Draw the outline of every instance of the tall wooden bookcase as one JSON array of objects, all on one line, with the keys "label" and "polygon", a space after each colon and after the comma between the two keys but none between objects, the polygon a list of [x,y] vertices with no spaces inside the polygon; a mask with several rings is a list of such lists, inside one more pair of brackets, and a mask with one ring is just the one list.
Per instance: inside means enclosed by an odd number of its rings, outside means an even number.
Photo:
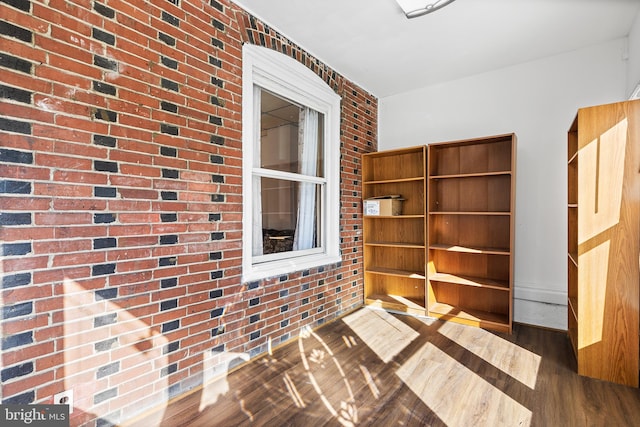
[{"label": "tall wooden bookcase", "polygon": [[514,133],[477,139],[441,143],[429,145],[428,158],[428,316],[445,319],[504,332],[512,332],[514,241],[516,139]]},{"label": "tall wooden bookcase", "polygon": [[639,371],[640,243],[640,100],[635,100],[580,109],[568,132],[568,332],[577,360],[578,374],[637,387],[639,383]]},{"label": "tall wooden bookcase", "polygon": [[365,303],[381,307],[416,314],[425,314],[426,248],[425,198],[426,190],[426,146],[363,154],[362,168],[363,176],[363,199],[388,195],[399,195],[403,198],[401,215],[364,216],[364,249]]}]

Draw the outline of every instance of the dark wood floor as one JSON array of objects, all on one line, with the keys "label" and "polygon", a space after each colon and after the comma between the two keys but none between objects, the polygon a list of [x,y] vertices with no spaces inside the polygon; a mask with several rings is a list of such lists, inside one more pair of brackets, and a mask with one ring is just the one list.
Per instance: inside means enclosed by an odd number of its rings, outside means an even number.
[{"label": "dark wood floor", "polygon": [[314,331],[304,331],[299,339],[275,350],[272,355],[261,357],[179,400],[172,402],[166,409],[140,418],[132,425],[141,426],[356,426],[627,426],[640,425],[640,390],[577,376],[575,372],[576,366],[566,334],[517,324],[512,335],[498,334],[471,327],[368,309],[362,309]]}]

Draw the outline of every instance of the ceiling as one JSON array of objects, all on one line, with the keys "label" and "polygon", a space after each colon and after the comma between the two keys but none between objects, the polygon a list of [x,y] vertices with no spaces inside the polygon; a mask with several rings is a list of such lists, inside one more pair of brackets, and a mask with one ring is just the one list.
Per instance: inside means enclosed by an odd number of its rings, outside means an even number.
[{"label": "ceiling", "polygon": [[344,76],[378,97],[382,97],[542,58],[627,36],[640,7],[640,0],[457,0],[434,13],[407,20],[395,0],[332,0],[310,1],[274,0],[233,0],[238,4]]}]

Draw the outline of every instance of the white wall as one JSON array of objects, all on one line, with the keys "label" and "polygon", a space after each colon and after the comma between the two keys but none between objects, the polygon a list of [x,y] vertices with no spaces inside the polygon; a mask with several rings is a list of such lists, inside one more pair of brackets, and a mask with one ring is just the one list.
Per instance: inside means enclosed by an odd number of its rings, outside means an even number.
[{"label": "white wall", "polygon": [[628,97],[640,82],[640,10],[636,16],[636,17],[628,37],[628,58],[626,95]]},{"label": "white wall", "polygon": [[566,330],[567,223],[566,214],[566,133],[579,107],[619,101],[626,98],[625,80],[627,64],[622,58],[626,40],[618,40],[532,62],[380,99],[379,150],[514,132],[518,137],[516,201],[515,292],[514,321]]}]

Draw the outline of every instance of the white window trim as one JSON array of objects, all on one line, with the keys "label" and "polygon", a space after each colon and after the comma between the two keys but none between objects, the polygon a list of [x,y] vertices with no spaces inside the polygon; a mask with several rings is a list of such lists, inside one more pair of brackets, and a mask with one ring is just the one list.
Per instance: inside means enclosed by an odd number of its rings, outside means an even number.
[{"label": "white window trim", "polygon": [[[242,116],[243,166],[243,264],[242,283],[248,282],[329,264],[340,262],[340,164],[340,97],[319,77],[306,67],[294,59],[271,49],[244,43],[243,48]],[[322,253],[312,253],[258,264],[253,264],[252,249],[252,198],[253,139],[254,135],[253,116],[253,85],[257,85],[274,93],[311,108],[325,115],[325,129],[326,195],[326,203],[322,206],[321,223],[325,238]]]}]

